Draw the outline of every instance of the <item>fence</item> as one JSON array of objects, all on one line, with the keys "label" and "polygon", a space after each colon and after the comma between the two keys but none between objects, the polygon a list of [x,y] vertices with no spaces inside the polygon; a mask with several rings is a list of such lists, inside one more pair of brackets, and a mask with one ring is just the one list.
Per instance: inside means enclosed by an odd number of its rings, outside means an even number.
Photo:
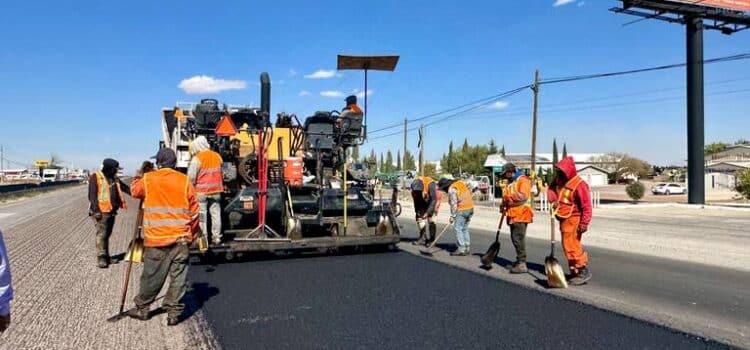
[{"label": "fence", "polygon": [[[550,204],[548,200],[546,192],[542,192],[539,197],[539,210],[547,213],[550,209]],[[599,208],[601,203],[601,195],[599,191],[590,191],[590,196],[593,209],[594,208]]]}]

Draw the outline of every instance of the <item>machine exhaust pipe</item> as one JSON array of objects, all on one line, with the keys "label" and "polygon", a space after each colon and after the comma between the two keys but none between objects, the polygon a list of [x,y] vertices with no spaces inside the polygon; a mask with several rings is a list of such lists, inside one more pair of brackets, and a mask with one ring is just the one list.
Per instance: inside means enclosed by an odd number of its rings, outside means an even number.
[{"label": "machine exhaust pipe", "polygon": [[266,71],[260,74],[261,94],[261,111],[265,114],[266,118],[270,118],[270,102],[271,84],[269,75]]}]

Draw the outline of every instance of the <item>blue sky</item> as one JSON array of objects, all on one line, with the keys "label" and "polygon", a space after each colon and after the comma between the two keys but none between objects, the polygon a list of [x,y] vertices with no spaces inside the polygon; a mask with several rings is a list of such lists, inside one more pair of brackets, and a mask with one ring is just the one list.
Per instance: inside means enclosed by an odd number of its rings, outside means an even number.
[{"label": "blue sky", "polygon": [[[334,72],[336,54],[401,54],[401,60],[395,73],[374,72],[370,76],[369,126],[371,130],[428,114],[530,83],[537,67],[545,78],[610,71],[681,62],[685,60],[684,27],[649,20],[625,27],[621,25],[633,18],[606,11],[620,2],[607,0],[574,1],[557,7],[554,0],[450,2],[385,0],[356,3],[348,1],[201,2],[191,1],[49,1],[5,3],[0,10],[0,40],[0,140],[9,159],[27,164],[55,153],[68,163],[93,169],[107,155],[120,159],[129,170],[154,153],[160,136],[159,110],[178,101],[195,101],[209,96],[231,104],[259,104],[258,75],[267,70],[273,79],[272,112],[296,113],[301,117],[316,111],[342,108],[342,95],[362,90],[362,74],[354,71]],[[546,86],[541,91],[539,151],[549,153],[552,137],[567,143],[569,152],[626,152],[659,164],[682,164],[686,157],[684,83],[683,68],[633,76]],[[532,92],[525,91],[494,105],[427,128],[427,159],[438,159],[450,141],[480,143],[494,139],[512,152],[529,152]],[[750,61],[740,61],[706,66],[706,141],[750,138],[747,110],[750,105]],[[705,58],[750,52],[750,31],[727,36],[712,31],[705,34]],[[374,139],[388,132],[374,133],[362,152],[402,149],[402,135]],[[411,133],[409,147],[416,152],[416,133]]]}]

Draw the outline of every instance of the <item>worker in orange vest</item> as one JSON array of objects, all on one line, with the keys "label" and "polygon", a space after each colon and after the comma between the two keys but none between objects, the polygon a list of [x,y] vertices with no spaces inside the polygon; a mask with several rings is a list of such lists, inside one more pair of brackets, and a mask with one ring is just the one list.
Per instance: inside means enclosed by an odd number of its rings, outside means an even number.
[{"label": "worker in orange vest", "polygon": [[581,243],[582,234],[586,232],[592,219],[592,206],[589,186],[577,174],[575,163],[572,157],[566,157],[555,166],[555,179],[548,189],[548,199],[553,205],[555,215],[560,222],[563,249],[567,259],[571,273],[569,281],[570,285],[582,285],[588,282],[592,276],[588,268],[588,256]]},{"label": "worker in orange vest", "polygon": [[472,192],[466,184],[461,180],[454,180],[447,178],[442,178],[438,183],[438,187],[444,192],[448,193],[448,200],[451,212],[450,223],[454,225],[454,229],[457,242],[457,249],[449,254],[453,256],[465,256],[470,254],[470,242],[469,225],[474,212],[474,208]]},{"label": "worker in orange vest", "polygon": [[117,213],[120,208],[126,209],[126,202],[123,193],[130,194],[130,188],[125,184],[121,182],[117,175],[118,171],[123,169],[119,167],[119,162],[110,158],[103,159],[101,170],[94,173],[89,178],[88,194],[89,204],[89,216],[95,221],[96,227],[96,240],[97,264],[99,268],[106,268],[110,265],[109,242],[109,238],[112,233]]},{"label": "worker in orange vest", "polygon": [[133,197],[143,199],[143,233],[144,237],[143,268],[141,277],[139,294],[134,298],[135,307],[127,312],[130,317],[144,321],[149,319],[149,309],[169,275],[170,283],[161,305],[167,312],[167,326],[173,326],[179,324],[184,305],[181,301],[186,289],[186,279],[189,255],[189,246],[193,242],[198,225],[199,207],[195,189],[186,175],[174,170],[176,163],[176,155],[170,148],[163,148],[157,153],[156,160],[158,170],[138,175],[134,178],[131,189]]},{"label": "worker in orange vest", "polygon": [[354,113],[360,113],[361,115],[362,111],[361,109],[357,104],[357,98],[355,95],[351,95],[345,98],[346,106],[342,109],[342,113],[347,112],[345,111],[350,111]]},{"label": "worker in orange vest", "polygon": [[524,172],[516,168],[515,164],[507,163],[503,167],[503,172],[502,177],[510,183],[503,192],[503,206],[501,210],[505,212],[511,233],[511,240],[515,248],[517,256],[515,263],[510,268],[510,272],[516,274],[524,273],[528,272],[526,261],[527,257],[525,243],[526,232],[528,224],[533,222],[533,198],[531,194],[531,189],[532,185],[531,180]]},{"label": "worker in orange vest", "polygon": [[345,99],[346,105],[341,111],[340,115],[336,122],[338,128],[345,132],[348,130],[353,120],[357,120],[361,122],[363,118],[363,113],[361,109],[357,104],[357,97],[354,95],[350,95]]},{"label": "worker in orange vest", "polygon": [[210,145],[204,136],[199,136],[191,143],[191,149],[193,156],[188,169],[188,176],[191,182],[195,187],[197,193],[200,210],[200,227],[204,235],[208,235],[208,216],[210,213],[211,223],[211,238],[214,244],[221,244],[221,208],[220,203],[223,190],[223,184],[222,167],[223,161],[220,155],[216,152],[210,149]]},{"label": "worker in orange vest", "polygon": [[[437,228],[434,219],[437,213],[438,204],[437,185],[433,179],[427,176],[421,176],[414,179],[410,185],[412,198],[414,202],[415,213],[415,217],[419,233],[419,239],[412,244],[419,245],[425,245],[429,244],[435,239]],[[429,234],[426,232],[429,228]]]}]

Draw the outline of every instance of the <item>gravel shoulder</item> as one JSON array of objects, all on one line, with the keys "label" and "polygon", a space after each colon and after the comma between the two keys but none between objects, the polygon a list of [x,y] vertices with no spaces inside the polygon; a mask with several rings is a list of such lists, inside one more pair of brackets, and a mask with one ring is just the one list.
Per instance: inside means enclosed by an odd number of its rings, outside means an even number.
[{"label": "gravel shoulder", "polygon": [[[18,202],[0,205],[0,224],[9,252],[15,295],[12,305],[12,324],[10,329],[0,336],[0,349],[128,349],[132,348],[153,349],[217,349],[216,343],[202,320],[202,311],[189,306],[192,317],[176,327],[167,327],[164,313],[147,322],[140,322],[126,318],[114,323],[105,321],[117,313],[126,265],[123,261],[105,270],[95,267],[95,230],[93,221],[87,216],[86,188],[78,187],[48,193]],[[131,236],[135,219],[135,209],[118,214],[110,245],[111,255],[124,253]],[[126,307],[132,306],[132,298],[137,290],[141,267],[136,263],[133,271]],[[130,199],[130,208],[137,208],[137,203]],[[193,291],[189,291],[186,297],[192,298]]]}]

